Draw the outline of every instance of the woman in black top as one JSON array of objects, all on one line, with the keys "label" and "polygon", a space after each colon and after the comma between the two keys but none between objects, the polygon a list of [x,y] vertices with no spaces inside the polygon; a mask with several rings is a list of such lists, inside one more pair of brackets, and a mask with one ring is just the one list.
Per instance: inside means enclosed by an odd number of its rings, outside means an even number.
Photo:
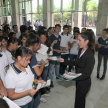
[{"label": "woman in black top", "polygon": [[87,94],[90,89],[91,85],[91,76],[90,78],[93,69],[94,67],[95,62],[94,55],[95,50],[94,43],[94,37],[87,32],[84,32],[78,35],[78,43],[80,48],[78,54],[76,61],[74,62],[66,60],[65,60],[61,58],[57,59],[61,62],[64,62],[64,64],[73,66],[74,64],[76,69],[76,71],[75,69],[76,73],[82,73],[82,76],[79,77],[75,79],[76,81],[76,89],[75,104],[75,108],[85,108],[86,96]]}]

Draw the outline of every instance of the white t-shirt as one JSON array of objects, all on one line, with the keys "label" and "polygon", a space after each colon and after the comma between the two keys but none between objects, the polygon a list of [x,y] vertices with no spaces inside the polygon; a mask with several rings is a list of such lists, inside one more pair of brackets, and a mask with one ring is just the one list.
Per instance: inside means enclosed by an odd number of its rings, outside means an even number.
[{"label": "white t-shirt", "polygon": [[73,43],[74,40],[76,43],[75,42],[70,50],[70,54],[77,55],[78,55],[79,46],[76,39],[71,38],[70,41],[70,43]]},{"label": "white t-shirt", "polygon": [[66,53],[61,53],[62,55],[67,54],[69,54],[68,45],[68,44],[70,41],[71,35],[66,36],[68,35],[67,34],[65,35],[61,35],[61,41],[60,46],[62,47],[66,47],[66,51],[67,49]]},{"label": "white t-shirt", "polygon": [[10,64],[15,62],[15,60],[11,53],[12,52],[7,49],[5,52],[5,53],[7,57],[8,63]]},{"label": "white t-shirt", "polygon": [[0,72],[1,80],[2,80],[4,85],[5,85],[5,81],[6,71],[6,67],[8,64],[7,58],[4,52],[1,52],[2,57],[0,57]]},{"label": "white t-shirt", "polygon": [[[32,89],[32,85],[34,80],[34,75],[31,70],[29,66],[27,66],[26,71],[27,72],[23,72],[19,70],[12,64],[9,68],[9,70],[7,72],[5,79],[6,85],[6,89],[9,90],[15,90],[15,93],[21,93],[30,89]],[[30,102],[32,101],[32,97],[29,95],[26,96],[12,101],[14,102],[18,105],[21,106],[25,105]]]}]

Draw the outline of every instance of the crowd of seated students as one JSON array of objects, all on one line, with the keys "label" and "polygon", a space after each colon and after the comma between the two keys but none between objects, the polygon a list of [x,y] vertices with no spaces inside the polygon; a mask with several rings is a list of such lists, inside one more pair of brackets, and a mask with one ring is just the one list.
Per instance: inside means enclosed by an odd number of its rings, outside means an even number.
[{"label": "crowd of seated students", "polygon": [[[84,28],[82,28],[81,32],[78,27],[74,27],[73,30],[73,35],[72,32],[72,27],[69,25],[64,25],[63,27],[63,31],[61,34],[61,28],[60,24],[56,24],[55,27],[51,27],[47,28],[43,26],[40,26],[38,31],[33,30],[33,29],[32,25],[27,28],[27,26],[23,25],[20,26],[20,32],[17,25],[13,25],[13,29],[11,31],[8,24],[3,27],[3,28],[0,32],[0,91],[1,97],[6,96],[16,103],[16,104],[22,108],[37,108],[40,102],[47,102],[48,98],[50,97],[48,93],[52,91],[49,90],[54,87],[53,78],[55,73],[56,79],[57,79],[63,75],[66,71],[70,72],[75,68],[71,66],[67,69],[67,66],[57,61],[48,60],[49,55],[50,56],[55,56],[58,58],[63,58],[68,60],[75,61],[78,54],[79,46],[77,42],[78,40],[78,35],[82,32],[86,32],[84,31],[91,33],[92,36],[93,34],[96,41],[96,47],[98,50],[98,59],[97,78],[98,78],[102,80],[106,77],[105,76],[107,68],[108,50],[108,36],[107,38],[108,33],[108,29],[104,29],[102,33],[102,37],[96,38],[92,29],[88,29]],[[34,80],[36,84],[42,83],[43,81],[47,81],[49,78],[51,81],[51,85],[48,87],[44,88],[40,90],[34,89],[32,88],[32,84]],[[37,52],[38,48],[39,50],[42,43],[44,45],[49,48],[48,49],[46,55],[43,55]],[[102,77],[100,78],[100,67],[102,59],[103,56],[104,58],[104,71]],[[3,100],[0,100],[4,103]]]}]

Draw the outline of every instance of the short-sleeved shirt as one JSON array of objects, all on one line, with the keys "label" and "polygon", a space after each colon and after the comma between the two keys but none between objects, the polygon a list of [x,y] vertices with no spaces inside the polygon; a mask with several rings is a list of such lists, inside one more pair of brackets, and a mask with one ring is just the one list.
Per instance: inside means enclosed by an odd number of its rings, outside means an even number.
[{"label": "short-sleeved shirt", "polygon": [[68,54],[69,54],[68,44],[70,41],[71,35],[65,34],[65,36],[62,32],[61,37],[61,41],[60,46],[62,47],[66,47],[66,51],[67,49],[66,53],[61,53],[61,55]]},{"label": "short-sleeved shirt", "polygon": [[104,39],[102,38],[104,37],[99,37],[98,40],[98,44],[102,45],[100,49],[99,47],[98,53],[99,51],[99,54],[104,55],[108,55],[108,48],[104,48],[106,44],[107,46],[108,44],[108,38]]},{"label": "short-sleeved shirt", "polygon": [[8,48],[5,52],[5,53],[7,57],[8,63],[11,64],[15,62],[15,60],[13,56],[12,57],[12,53]]},{"label": "short-sleeved shirt", "polygon": [[[34,80],[34,75],[31,70],[29,66],[28,66],[24,69],[26,69],[26,72],[23,72],[19,70],[19,69],[14,66],[14,64],[10,64],[12,65],[10,66],[8,71],[7,72],[5,79],[6,85],[6,89],[9,90],[15,90],[15,93],[21,93],[28,90],[32,89],[32,85]],[[14,101],[17,105],[21,106],[25,105],[30,102],[32,101],[32,97],[30,95],[26,95],[28,96],[25,96],[21,98],[13,100],[13,103]]]},{"label": "short-sleeved shirt", "polygon": [[36,79],[37,77],[37,76],[33,68],[39,65],[38,64],[36,57],[34,53],[32,53],[32,56],[30,62],[30,67],[32,71],[35,76]]},{"label": "short-sleeved shirt", "polygon": [[73,43],[75,40],[76,44],[75,42],[70,50],[70,54],[77,55],[78,55],[79,47],[79,46],[76,39],[71,38],[70,41],[70,43]]},{"label": "short-sleeved shirt", "polygon": [[[58,37],[53,34],[50,36],[50,40],[52,44],[54,40],[57,40],[57,42],[58,43],[54,44],[53,49],[55,49],[60,50],[60,46],[61,36],[59,34]],[[54,51],[53,52],[53,56],[60,56],[61,54]]]},{"label": "short-sleeved shirt", "polygon": [[5,81],[6,71],[6,66],[8,66],[8,63],[7,58],[4,52],[1,52],[0,56],[1,54],[0,61],[0,72],[1,80],[2,80],[4,85],[5,85]]}]

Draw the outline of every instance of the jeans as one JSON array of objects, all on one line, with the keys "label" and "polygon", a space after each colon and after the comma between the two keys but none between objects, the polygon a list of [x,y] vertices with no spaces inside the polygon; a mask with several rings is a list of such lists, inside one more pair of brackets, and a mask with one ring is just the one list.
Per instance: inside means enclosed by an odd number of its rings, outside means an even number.
[{"label": "jeans", "polygon": [[102,59],[103,56],[103,67],[104,65],[103,75],[105,76],[107,69],[107,65],[108,55],[102,55],[98,53],[98,63],[97,70],[97,74],[99,74],[101,65]]},{"label": "jeans", "polygon": [[[66,70],[67,65],[65,65],[62,63],[60,63],[60,73],[62,76],[65,72],[65,68]],[[61,58],[68,60],[69,54],[64,54],[66,55],[61,55]]]},{"label": "jeans", "polygon": [[48,75],[49,71],[48,73],[49,67],[50,66],[48,66],[44,67],[44,68],[41,76],[44,81],[47,81],[48,77],[49,73]]},{"label": "jeans", "polygon": [[25,105],[19,107],[24,108],[33,108],[34,99],[33,101],[32,99],[32,101]]},{"label": "jeans", "polygon": [[39,91],[34,95],[33,99],[34,97],[34,100],[33,107],[28,107],[31,108],[37,108],[40,102],[40,95]]},{"label": "jeans", "polygon": [[[77,57],[77,55],[70,54],[70,61],[75,61]],[[71,70],[73,66],[69,66],[69,68],[68,72],[71,72]]]},{"label": "jeans", "polygon": [[[59,77],[59,69],[60,63],[57,61],[50,61],[49,66],[49,77],[51,80],[52,82],[53,80],[53,75],[55,71],[56,78],[58,75]],[[55,56],[58,58],[60,58],[60,56]]]}]

